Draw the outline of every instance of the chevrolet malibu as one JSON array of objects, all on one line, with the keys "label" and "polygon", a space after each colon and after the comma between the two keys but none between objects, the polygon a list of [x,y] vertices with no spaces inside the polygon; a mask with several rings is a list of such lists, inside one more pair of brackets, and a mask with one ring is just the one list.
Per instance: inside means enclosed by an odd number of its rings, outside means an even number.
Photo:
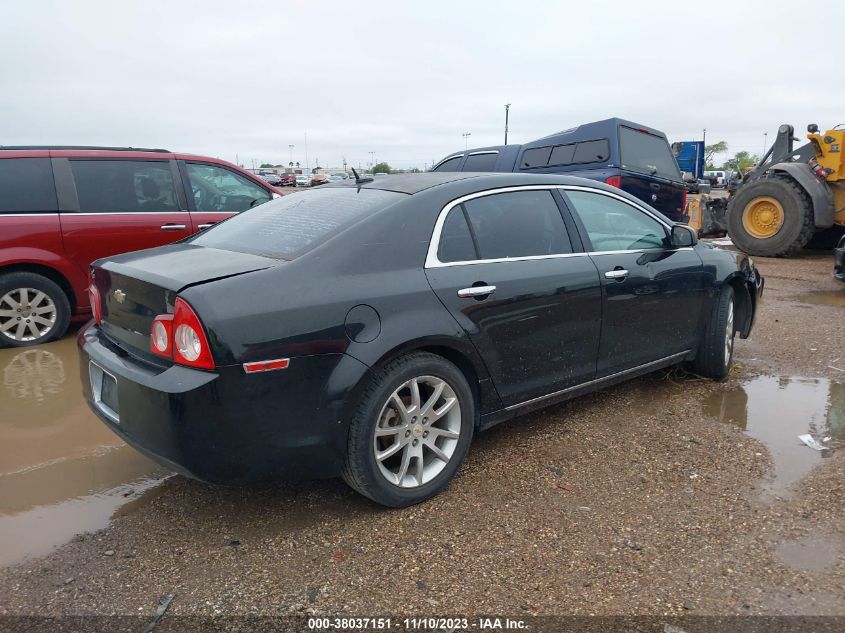
[{"label": "chevrolet malibu", "polygon": [[90,407],[112,430],[143,453],[185,475],[219,484],[280,477],[342,477],[356,490],[379,503],[399,507],[420,502],[442,490],[459,470],[475,433],[522,414],[668,366],[688,362],[698,373],[720,381],[731,367],[735,335],[749,336],[764,282],[748,257],[697,242],[695,234],[624,192],[595,181],[556,175],[430,173],[378,179],[360,178],[281,198],[249,210],[180,243],[100,260],[92,266],[90,291],[96,319],[78,334],[83,390]]}]

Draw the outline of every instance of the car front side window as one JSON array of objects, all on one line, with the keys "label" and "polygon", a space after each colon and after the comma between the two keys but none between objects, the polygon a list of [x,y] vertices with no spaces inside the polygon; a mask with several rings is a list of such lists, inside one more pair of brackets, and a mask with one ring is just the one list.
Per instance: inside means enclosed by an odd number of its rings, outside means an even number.
[{"label": "car front side window", "polygon": [[583,225],[592,245],[592,251],[636,250],[662,248],[666,246],[667,233],[663,224],[632,205],[607,195],[582,191],[567,191],[566,193]]},{"label": "car front side window", "polygon": [[215,165],[196,163],[187,163],[187,169],[191,184],[191,188],[196,209],[200,211],[213,211],[237,213],[267,202],[271,199],[271,194],[265,189],[246,178],[227,169]]}]

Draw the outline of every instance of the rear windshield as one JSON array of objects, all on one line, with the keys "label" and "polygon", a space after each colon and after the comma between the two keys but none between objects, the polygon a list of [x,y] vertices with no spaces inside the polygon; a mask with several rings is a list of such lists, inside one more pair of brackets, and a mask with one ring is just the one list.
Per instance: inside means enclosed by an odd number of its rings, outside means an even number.
[{"label": "rear windshield", "polygon": [[292,259],[314,248],[367,216],[404,198],[406,194],[374,189],[343,188],[320,189],[287,195],[239,214],[193,238],[191,243],[208,247],[286,259]]},{"label": "rear windshield", "polygon": [[680,179],[679,169],[667,142],[664,138],[620,125],[619,134],[622,167],[631,170],[678,180]]}]

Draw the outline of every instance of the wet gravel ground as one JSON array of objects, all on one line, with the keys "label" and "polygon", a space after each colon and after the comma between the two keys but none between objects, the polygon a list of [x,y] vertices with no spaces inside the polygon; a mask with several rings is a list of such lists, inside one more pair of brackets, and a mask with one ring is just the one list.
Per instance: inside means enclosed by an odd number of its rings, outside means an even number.
[{"label": "wet gravel ground", "polygon": [[737,342],[737,365],[730,380],[719,385],[674,371],[653,375],[503,425],[478,436],[465,466],[447,492],[422,505],[404,510],[383,510],[334,481],[245,489],[221,489],[176,477],[127,506],[105,531],[81,536],[49,556],[0,571],[0,614],[151,614],[161,594],[176,593],[169,614],[352,614],[363,615],[524,614],[845,614],[845,459],[834,454],[780,499],[760,495],[772,463],[767,448],[734,426],[717,422],[703,411],[703,400],[758,373],[843,379],[845,328],[841,307],[796,298],[809,292],[836,292],[829,253],[812,253],[792,261],[757,260],[767,280],[765,300],[752,340]]}]

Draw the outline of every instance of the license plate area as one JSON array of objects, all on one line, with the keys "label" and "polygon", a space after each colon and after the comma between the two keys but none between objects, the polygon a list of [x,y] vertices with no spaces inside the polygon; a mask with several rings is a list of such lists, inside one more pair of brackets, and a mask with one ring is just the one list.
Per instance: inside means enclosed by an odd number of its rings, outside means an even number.
[{"label": "license plate area", "polygon": [[103,414],[116,424],[120,424],[117,388],[117,381],[114,376],[92,361],[89,361],[89,373],[94,403]]}]

